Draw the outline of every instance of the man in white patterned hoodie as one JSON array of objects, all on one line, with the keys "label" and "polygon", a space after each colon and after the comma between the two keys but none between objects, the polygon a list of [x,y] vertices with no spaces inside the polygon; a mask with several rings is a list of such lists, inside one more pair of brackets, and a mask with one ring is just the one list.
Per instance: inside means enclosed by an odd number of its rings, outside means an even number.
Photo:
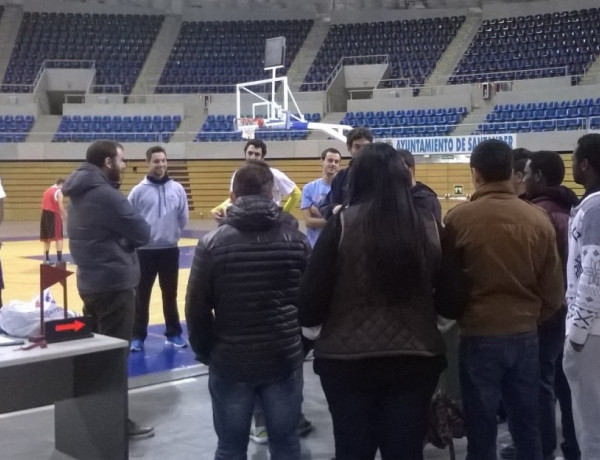
[{"label": "man in white patterned hoodie", "polygon": [[600,419],[600,134],[588,134],[581,137],[573,154],[572,168],[574,181],[585,186],[585,193],[578,205],[572,209],[569,224],[569,250],[567,266],[567,291],[566,296],[568,307],[563,367],[572,391],[573,415],[582,460],[600,460],[600,431],[597,426]]}]

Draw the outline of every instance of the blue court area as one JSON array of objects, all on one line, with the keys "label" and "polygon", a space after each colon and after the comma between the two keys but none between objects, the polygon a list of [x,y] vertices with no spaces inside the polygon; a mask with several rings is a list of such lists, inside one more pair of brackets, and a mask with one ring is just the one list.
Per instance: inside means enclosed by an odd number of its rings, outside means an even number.
[{"label": "blue court area", "polygon": [[[148,334],[144,344],[144,350],[130,353],[128,361],[128,373],[130,380],[130,388],[142,386],[199,375],[207,372],[207,368],[196,360],[193,352],[190,347],[180,348],[165,344],[164,325],[149,325]],[[186,325],[182,321],[183,337],[187,339],[188,335]]]},{"label": "blue court area", "polygon": [[[129,387],[133,388],[200,375],[207,373],[207,368],[195,360],[195,356],[190,347],[180,348],[165,344],[164,324],[153,324],[148,327],[148,336],[145,342],[145,347],[143,351],[130,353],[128,363]],[[182,232],[182,238],[195,240],[192,245],[189,241],[180,241],[188,244],[180,246],[180,259],[179,263],[180,269],[190,269],[195,252],[197,239],[209,232],[203,229],[187,229]],[[68,269],[72,270],[76,268],[68,251],[68,243],[65,242],[65,252],[62,259],[69,264]],[[37,240],[29,236],[14,236],[3,239],[7,241]],[[28,259],[43,262],[44,258],[40,250],[39,254],[24,256]],[[52,244],[50,258],[53,264],[56,260],[56,252]],[[187,341],[188,335],[186,325],[182,320],[183,336]]]}]

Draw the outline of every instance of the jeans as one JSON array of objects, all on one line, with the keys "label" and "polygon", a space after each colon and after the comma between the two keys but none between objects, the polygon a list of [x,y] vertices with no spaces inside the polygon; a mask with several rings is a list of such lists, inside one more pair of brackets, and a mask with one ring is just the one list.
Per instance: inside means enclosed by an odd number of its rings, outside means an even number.
[{"label": "jeans", "polygon": [[91,331],[101,334],[129,341],[131,338],[135,306],[135,288],[114,292],[86,294],[79,294],[84,303],[83,310],[83,315],[90,316],[95,320]]},{"label": "jeans", "polygon": [[383,460],[423,460],[423,450],[426,431],[428,409],[439,377],[432,378],[427,382],[420,382],[409,386],[395,385],[361,387],[357,385],[351,385],[343,379],[330,374],[322,374],[320,378],[332,418],[334,431],[336,460],[373,460],[379,448]]},{"label": "jeans", "polygon": [[297,429],[299,421],[302,399],[303,379],[302,366],[287,376],[279,380],[254,384],[237,381],[218,376],[209,370],[209,390],[211,395],[213,410],[213,423],[219,440],[214,460],[246,460],[252,415],[256,396],[260,399],[268,433],[269,449],[272,460],[299,460],[301,450]]},{"label": "jeans", "polygon": [[560,407],[563,442],[561,444],[561,448],[565,460],[581,460],[581,455],[576,436],[573,415],[571,392],[568,382],[563,370],[563,354],[561,349],[561,353],[557,359],[555,385],[555,391]]},{"label": "jeans", "polygon": [[149,309],[152,290],[157,274],[162,295],[163,314],[166,328],[165,335],[168,337],[181,335],[182,331],[177,305],[177,295],[179,264],[179,247],[160,249],[146,249],[137,251],[140,265],[141,276],[136,296],[135,319],[133,333],[135,339],[146,340],[149,320]]},{"label": "jeans", "polygon": [[556,426],[556,411],[555,378],[557,371],[557,360],[561,355],[564,343],[565,330],[564,319],[564,315],[556,315],[538,327],[540,373],[539,414],[539,425],[543,458],[548,458],[555,450],[557,445]]},{"label": "jeans", "polygon": [[537,331],[523,334],[483,337],[461,337],[459,348],[459,368],[465,415],[468,443],[466,460],[496,460],[497,423],[496,415],[502,398],[508,417],[508,426],[517,451],[516,460],[542,460],[541,443],[538,425],[539,409],[539,357]]}]

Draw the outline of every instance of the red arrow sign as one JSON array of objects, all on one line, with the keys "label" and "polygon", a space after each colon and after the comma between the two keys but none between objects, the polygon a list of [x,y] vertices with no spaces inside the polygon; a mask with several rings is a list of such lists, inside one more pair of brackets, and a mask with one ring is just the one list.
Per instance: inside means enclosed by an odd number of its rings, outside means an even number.
[{"label": "red arrow sign", "polygon": [[58,332],[71,330],[76,331],[78,331],[86,325],[82,322],[77,320],[75,320],[71,323],[55,325],[55,331]]}]

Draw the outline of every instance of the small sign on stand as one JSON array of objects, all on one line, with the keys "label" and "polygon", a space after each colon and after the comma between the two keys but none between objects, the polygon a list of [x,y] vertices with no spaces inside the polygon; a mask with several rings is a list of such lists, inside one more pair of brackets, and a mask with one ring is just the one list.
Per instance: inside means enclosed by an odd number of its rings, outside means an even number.
[{"label": "small sign on stand", "polygon": [[[68,318],[68,312],[67,289],[66,278],[74,273],[66,269],[65,262],[55,265],[40,264],[40,334],[29,337],[29,341],[44,346],[48,343],[84,338],[92,336],[91,330],[87,323],[87,319],[83,317]],[[63,297],[64,319],[51,321],[47,323],[44,320],[44,290],[59,283],[63,286]]]},{"label": "small sign on stand", "polygon": [[47,343],[59,342],[90,337],[93,335],[90,327],[88,324],[89,317],[75,317],[72,318],[49,321],[45,323],[45,339]]}]

